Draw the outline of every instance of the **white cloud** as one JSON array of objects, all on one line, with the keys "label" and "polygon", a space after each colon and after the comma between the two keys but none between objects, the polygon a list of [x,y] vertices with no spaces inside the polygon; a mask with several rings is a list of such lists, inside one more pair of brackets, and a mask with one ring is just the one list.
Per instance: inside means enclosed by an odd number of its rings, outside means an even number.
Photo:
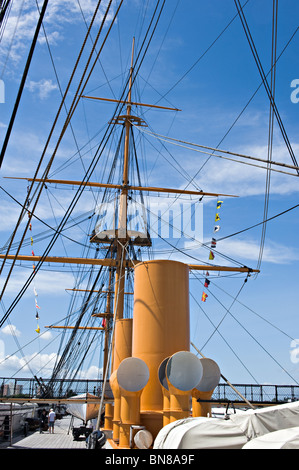
[{"label": "white cloud", "polygon": [[[196,181],[197,185],[207,192],[219,192],[234,195],[241,197],[265,195],[266,170],[250,165],[257,165],[266,168],[266,163],[224,154],[216,151],[210,158],[207,164],[205,163],[209,156],[198,152],[189,151],[185,154],[184,167],[188,174],[193,175],[199,172]],[[271,194],[287,195],[299,191],[298,179],[294,176],[287,175],[272,170],[271,175]],[[236,146],[233,148],[227,148],[223,145],[221,149],[265,160],[267,160],[267,146],[263,145],[255,144],[248,146]],[[275,142],[273,148],[273,153],[272,160],[276,162],[292,165],[291,158],[285,145],[280,142]],[[296,174],[295,170],[272,165],[275,170],[284,171]],[[291,146],[295,154],[299,152],[299,144],[295,143]],[[222,159],[215,156],[218,155],[240,161],[240,163]],[[205,145],[204,141],[196,143]]]},{"label": "white cloud", "polygon": [[[198,179],[200,185],[205,191],[220,192],[235,195],[240,197],[264,195],[265,191],[266,171],[264,170],[237,163],[227,162],[215,159],[202,171],[200,180]],[[285,195],[299,191],[298,181],[295,177],[271,172],[271,194]]]},{"label": "white cloud", "polygon": [[0,363],[5,357],[5,344],[3,340],[0,340]]},{"label": "white cloud", "polygon": [[90,366],[89,369],[80,373],[80,379],[90,379],[88,380],[98,379],[102,374],[102,368],[100,369],[96,366]]},{"label": "white cloud", "polygon": [[41,334],[40,334],[39,338],[43,340],[47,340],[47,341],[52,339],[52,337],[53,337],[51,332],[50,331],[46,331],[44,332]]},{"label": "white cloud", "polygon": [[[22,357],[20,357],[15,354],[0,360],[0,373],[6,375],[17,372],[28,373],[40,373],[44,377],[50,377],[55,363],[61,358],[56,353],[44,354],[36,352]],[[88,369],[80,373],[79,379],[98,379],[102,374],[102,369],[100,369],[96,366],[90,366]]]},{"label": "white cloud", "polygon": [[[60,295],[65,295],[65,287],[73,285],[74,280],[72,275],[57,272],[53,273],[44,271],[39,271],[35,278],[35,284],[38,295],[49,294],[55,294],[55,298]],[[15,296],[16,294],[23,286],[31,273],[27,270],[15,270],[10,279],[8,284],[6,288],[6,293]],[[33,285],[27,289],[26,295],[34,297],[33,289]],[[1,289],[4,282],[1,278],[0,287]],[[41,307],[43,305],[38,305]]]},{"label": "white cloud", "polygon": [[19,337],[21,336],[21,332],[19,331],[15,325],[6,325],[5,327],[0,330],[2,333],[6,335]]},{"label": "white cloud", "polygon": [[[231,265],[231,262],[222,257],[221,254],[231,258],[242,263],[249,260],[257,262],[260,251],[260,241],[249,239],[245,240],[241,240],[234,237],[234,238],[223,240],[217,244],[216,253],[214,264]],[[297,260],[299,260],[299,252],[293,248],[273,241],[268,239],[263,251],[263,262],[278,264],[288,264]],[[203,251],[203,248],[194,249],[194,242],[190,241],[185,243],[185,248],[188,249],[192,247],[192,256],[200,258],[204,255],[207,259],[208,250]]]},{"label": "white cloud", "polygon": [[[24,2],[13,2],[12,7],[4,32],[1,42],[1,55],[4,61],[6,54],[9,54],[10,61],[17,63],[22,59],[24,51],[28,50],[28,42],[32,40],[39,16],[35,3],[28,0]],[[44,22],[47,37],[50,44],[55,45],[61,42],[65,38],[64,27],[69,24],[75,24],[79,22],[83,22],[81,11],[76,0],[54,0],[49,3],[46,12]],[[97,4],[96,0],[88,0],[80,3],[86,21],[89,22]],[[97,22],[101,21],[108,2],[104,1],[99,11]],[[45,38],[42,29],[39,38],[39,44],[45,44]],[[108,21],[112,19],[113,6],[108,17]]]},{"label": "white cloud", "polygon": [[13,229],[15,226],[20,213],[20,209],[16,206],[12,206],[12,205],[3,200],[1,203],[0,208],[0,216],[1,222],[0,227],[0,231],[4,231]]},{"label": "white cloud", "polygon": [[51,93],[53,91],[58,89],[58,85],[53,83],[54,82],[50,79],[42,79],[38,82],[32,81],[31,80],[27,86],[27,88],[33,93],[37,93],[40,99],[43,100],[47,99]]},{"label": "white cloud", "polygon": [[292,363],[295,363],[293,364],[299,363],[299,349],[298,344],[299,346],[299,340],[297,339],[293,339],[295,340],[292,340],[290,345],[292,349],[290,351],[290,358]]},{"label": "white cloud", "polygon": [[[219,250],[226,255],[230,256],[235,259],[242,260],[258,260],[260,249],[260,242],[252,240],[240,240],[233,238],[235,239],[222,240],[221,247],[219,242]],[[282,244],[267,240],[263,253],[263,261],[265,262],[279,264],[287,264],[295,261],[299,259],[299,253],[295,251],[291,247],[282,245]]]},{"label": "white cloud", "polygon": [[48,375],[53,369],[55,362],[57,358],[58,357],[56,353],[46,354],[39,354],[33,353],[33,354],[25,356],[24,357],[20,359],[20,363],[23,367],[23,370],[27,371],[29,368],[27,364],[30,363],[30,368],[34,371],[38,371],[42,369],[44,375]]},{"label": "white cloud", "polygon": [[34,353],[20,358],[17,355],[7,356],[5,360],[0,363],[0,371],[8,370],[11,372],[16,372],[20,370],[24,372],[29,372],[33,371],[34,373],[42,371],[43,376],[47,376],[50,375],[53,369],[55,362],[58,357],[56,353],[46,354]]},{"label": "white cloud", "polygon": [[54,32],[47,34],[47,40],[46,42],[46,38],[43,36],[39,38],[39,44],[44,44],[48,42],[49,45],[51,46],[56,45],[61,41],[63,40],[63,37],[60,32],[56,31],[52,31]]}]

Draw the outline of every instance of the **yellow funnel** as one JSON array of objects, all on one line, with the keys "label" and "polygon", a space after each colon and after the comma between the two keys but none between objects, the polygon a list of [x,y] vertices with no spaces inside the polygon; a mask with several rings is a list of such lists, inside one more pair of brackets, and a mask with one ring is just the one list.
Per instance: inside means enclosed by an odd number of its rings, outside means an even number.
[{"label": "yellow funnel", "polygon": [[[150,378],[141,398],[141,412],[145,414],[151,412],[160,413],[161,422],[160,429],[162,425],[163,396],[158,376],[158,370],[162,361],[176,352],[182,350],[189,350],[190,339],[189,334],[189,266],[179,262],[166,260],[154,260],[138,264],[135,268],[134,291],[133,332],[133,338],[132,355],[145,361],[150,370]],[[156,431],[149,429],[154,436]]]},{"label": "yellow funnel", "polygon": [[115,371],[118,367],[121,362],[126,358],[132,356],[132,339],[133,319],[122,319],[120,320],[116,320],[115,324],[114,343],[114,347],[113,366],[112,370]]}]

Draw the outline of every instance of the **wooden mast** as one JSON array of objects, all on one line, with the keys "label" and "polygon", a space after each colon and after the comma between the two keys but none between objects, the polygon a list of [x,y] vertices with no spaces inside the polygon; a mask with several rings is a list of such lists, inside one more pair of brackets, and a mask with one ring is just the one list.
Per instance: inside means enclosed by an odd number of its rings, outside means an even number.
[{"label": "wooden mast", "polygon": [[133,68],[134,46],[135,40],[133,37],[131,64],[129,82],[128,102],[127,107],[127,113],[125,121],[125,142],[124,151],[123,174],[123,186],[120,193],[117,244],[117,256],[118,266],[116,270],[115,279],[114,313],[114,320],[123,319],[125,276],[126,245],[128,240],[127,231],[127,207],[128,191],[127,186],[129,182],[128,178],[129,170],[129,146],[131,127],[132,125],[130,121],[131,115],[132,78],[133,74]]}]

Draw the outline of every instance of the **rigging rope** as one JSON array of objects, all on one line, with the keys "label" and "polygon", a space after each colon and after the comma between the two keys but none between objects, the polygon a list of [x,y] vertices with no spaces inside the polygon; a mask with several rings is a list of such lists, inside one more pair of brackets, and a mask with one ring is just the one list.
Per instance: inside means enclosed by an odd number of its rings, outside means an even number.
[{"label": "rigging rope", "polygon": [[[55,380],[60,371],[65,367],[65,363],[66,357],[72,345],[79,327],[83,318],[85,314],[88,310],[90,305],[89,303],[91,298],[101,276],[103,271],[103,266],[101,266],[93,282],[93,284],[89,292],[86,293],[86,299],[83,304],[79,315],[76,321],[75,326],[72,332],[68,342],[64,349],[60,360],[53,370],[53,374],[52,375],[51,380]],[[98,292],[94,301],[95,303],[100,297],[101,291]],[[94,266],[90,273],[90,279],[94,270]],[[110,246],[107,251],[106,255],[107,257],[110,251]],[[70,352],[73,354],[73,351]]]},{"label": "rigging rope", "polygon": [[[60,224],[59,231],[62,229],[81,195],[88,180],[104,150],[104,147],[100,152],[100,146],[82,181],[82,183],[79,187],[74,198]],[[28,279],[22,289],[16,297],[0,323],[1,327],[28,287],[43,261],[53,246],[58,236],[55,235],[45,251],[42,257],[38,263],[35,270]],[[107,39],[123,2],[122,0],[113,18],[103,42],[100,50],[82,89],[84,89],[90,77],[92,71]],[[146,52],[152,39],[154,32],[157,26],[165,4],[165,0],[164,0],[159,12],[154,26],[144,53],[139,64],[138,69],[141,67]],[[61,135],[59,139],[54,152],[47,167],[46,173],[44,175],[45,179],[55,155],[63,134],[65,132],[66,126],[69,123],[72,113],[67,119]],[[102,140],[102,143],[110,137],[115,125],[109,126]],[[145,45],[146,38],[150,31],[160,0],[158,2],[145,38],[142,47]],[[10,272],[6,280],[5,285],[2,291],[2,296],[18,254],[16,253]],[[102,20],[100,32],[107,17],[109,7],[108,7]],[[75,106],[73,106],[70,112],[74,113]],[[78,92],[83,80],[83,76],[78,88]],[[33,210],[31,209],[32,213],[36,206],[37,202],[36,200]],[[141,51],[140,49],[136,62],[139,58]],[[115,111],[114,116],[116,115],[119,103]],[[91,58],[91,54],[87,63],[89,64]],[[23,237],[24,238],[27,228],[26,226]],[[72,103],[74,104],[76,99],[76,95]],[[87,66],[86,65],[84,75],[87,70]],[[2,270],[5,260],[5,259],[2,264]],[[21,240],[20,245],[21,246],[23,240]],[[127,87],[129,80],[126,85]],[[39,196],[41,193],[40,189]]]},{"label": "rigging rope", "polygon": [[[226,133],[220,141],[217,147],[219,147],[235,125],[249,105],[263,84],[263,81],[262,81],[243,109],[239,114],[230,127]],[[168,92],[161,97],[161,100],[185,77],[209,50],[221,36],[234,20],[238,15],[238,13],[227,26],[220,34],[204,53],[186,73],[182,77]],[[276,63],[281,57],[297,33],[299,29],[299,27],[297,27],[286,44],[285,45],[277,59]],[[208,162],[212,155],[210,156],[194,176],[193,180],[195,179],[202,169]],[[244,8],[248,2],[245,2],[242,8]],[[272,168],[271,171],[278,171]],[[271,71],[271,70],[267,73],[267,77]],[[296,165],[296,169],[299,167]],[[223,158],[225,157],[220,157]]]},{"label": "rigging rope", "polygon": [[[268,152],[268,160],[266,180],[265,196],[264,207],[264,222],[262,226],[262,231],[260,249],[258,261],[257,265],[257,269],[260,270],[264,248],[266,233],[266,229],[267,225],[265,221],[267,219],[269,204],[270,185],[271,179],[271,164],[272,160],[273,138],[274,114],[273,108],[270,103],[269,117],[269,121]],[[271,66],[271,88],[270,90],[274,100],[275,95],[276,73],[276,65],[277,39],[277,27],[278,15],[277,11],[278,7],[278,0],[273,0],[273,8],[272,31],[272,43]]]},{"label": "rigging rope", "polygon": [[[282,330],[265,318],[243,303],[239,300],[237,298],[237,302],[248,310],[255,315],[261,319],[275,329],[281,333],[288,338],[292,340],[294,340],[294,338],[287,333]],[[214,282],[211,281],[214,286],[223,292],[230,297],[233,298],[233,296],[227,292],[222,288]],[[199,279],[195,274],[195,278],[199,280]]]},{"label": "rigging rope", "polygon": [[[220,326],[228,314],[232,314],[231,313],[230,311],[232,307],[241,293],[246,284],[248,279],[248,274],[247,276],[244,280],[243,284],[234,298],[230,306],[226,311],[225,315],[223,316],[221,320],[216,327],[214,331],[206,341],[204,344],[201,348],[201,350],[204,348],[218,330]],[[219,301],[217,298],[216,300],[219,302]]]},{"label": "rigging rope", "polygon": [[[275,115],[283,137],[292,160],[294,165],[298,167],[298,164],[281,119],[281,118],[272,94],[263,68],[258,54],[247,22],[244,14],[243,7],[241,7],[240,0],[234,0],[245,34],[247,39],[255,61],[262,79],[263,84],[265,88]],[[299,176],[299,169],[296,170]]]},{"label": "rigging rope", "polygon": [[[88,170],[69,207],[60,224],[58,232],[63,228],[68,218],[84,189],[86,181],[89,179],[95,165],[99,158],[100,157],[96,155],[90,165]],[[2,326],[8,316],[27,288],[33,278],[31,274],[21,291],[17,296],[5,316],[1,319],[0,325]],[[6,287],[20,248],[29,225],[31,219],[29,219],[25,228],[22,239],[20,243],[19,248],[16,254],[9,273],[6,279],[0,298],[2,298],[4,291]],[[58,234],[53,236],[53,238],[38,264],[37,264],[35,272],[37,272],[44,258],[45,258],[56,241]],[[67,127],[64,126],[64,128],[53,153],[44,176],[45,179],[49,171],[60,142]],[[121,0],[121,3],[114,17],[106,35],[100,51],[101,52],[113,25],[123,0]],[[42,190],[43,185],[42,183],[38,185],[40,188],[38,196],[33,208],[31,208],[31,216],[35,209]],[[100,32],[106,19],[108,13],[107,9],[101,24]],[[32,188],[35,179],[42,160],[41,158],[32,183],[31,188]],[[6,258],[5,258],[2,264],[1,271],[3,269]],[[21,221],[23,214],[21,214],[17,226]],[[29,199],[29,191],[25,205],[26,205]],[[73,102],[74,103],[75,99],[79,92],[78,89]],[[52,128],[51,137],[56,121],[56,119],[54,125]],[[48,145],[50,139],[48,139],[46,146]],[[91,54],[88,61],[89,63],[91,59]],[[9,248],[6,254],[8,254],[10,247]],[[74,111],[74,106],[71,110]],[[108,135],[108,129],[106,133]],[[62,108],[62,103],[60,109]],[[44,157],[45,150],[43,154]],[[86,65],[85,72],[87,67]]]},{"label": "rigging rope", "polygon": [[[185,251],[172,244],[165,238],[162,238],[160,234],[154,229],[152,224],[151,229],[151,230],[161,239],[171,246],[174,250],[179,251],[189,257],[199,262],[203,263],[203,260],[198,259],[198,258],[188,254],[188,253],[183,252]],[[232,258],[219,252],[214,249],[213,251],[225,259],[230,261],[240,266],[244,266],[243,264]],[[197,240],[193,237],[187,234],[184,234],[185,237],[190,239],[191,241],[195,241],[197,244],[206,249],[210,251],[210,247],[206,244]],[[167,224],[173,229],[178,230],[170,221],[167,221]],[[141,203],[135,199],[131,198],[136,204],[141,205]],[[155,215],[149,208],[146,209],[149,214]]]},{"label": "rigging rope", "polygon": [[[217,331],[218,335],[219,335],[241,364],[244,368],[246,370],[256,383],[258,383],[257,379],[255,378],[248,368],[240,358],[238,354],[234,351],[232,347],[218,329]],[[208,320],[212,325],[215,329],[216,332],[216,326],[212,321],[209,315],[207,315],[202,307],[192,293],[190,293],[191,296],[194,300],[200,309],[204,314]]]},{"label": "rigging rope", "polygon": [[9,140],[12,130],[22,95],[25,85],[30,66],[33,55],[38,38],[43,19],[46,12],[47,7],[48,3],[48,0],[44,0],[43,6],[41,11],[37,25],[32,43],[27,60],[21,81],[19,89],[13,110],[9,124],[7,130],[5,137],[0,155],[0,168],[1,168]]},{"label": "rigging rope", "polygon": [[212,295],[221,306],[226,309],[226,313],[218,324],[215,328],[214,331],[206,341],[201,349],[203,349],[212,338],[216,331],[219,333],[219,328],[221,324],[224,320],[228,313],[244,330],[261,348],[287,375],[298,385],[299,385],[295,378],[279,363],[269,351],[267,351],[265,347],[259,342],[255,336],[250,333],[248,329],[232,314],[231,309],[233,305],[237,300],[248,279],[248,275],[245,280],[237,294],[233,299],[232,303],[227,310],[224,305],[217,298],[212,292],[210,292]]},{"label": "rigging rope", "polygon": [[[90,165],[74,198],[67,212],[61,222],[60,227],[63,227],[67,220],[76,203],[80,197],[85,186],[85,183],[89,178],[103,152],[104,148],[99,152],[100,146],[95,156],[93,161]],[[62,132],[43,177],[46,178],[60,142],[77,104],[83,91],[81,91],[79,98],[76,103],[76,99],[83,81],[83,78],[87,71],[88,65],[90,63],[92,52],[90,55],[74,99],[72,105],[71,109],[66,121]],[[90,72],[82,88],[84,90],[89,79],[92,71],[108,37],[123,2],[123,0],[121,1],[109,27],[99,52],[98,53]],[[23,294],[32,280],[32,275],[27,281],[22,290],[15,299],[5,317],[2,318],[0,325],[1,326]],[[165,4],[165,0],[164,0],[157,19],[142,58],[138,67],[138,70],[140,68],[144,59],[145,55],[153,36],[153,34],[157,26]],[[55,235],[44,254],[43,257],[39,262],[36,268],[36,273],[39,268],[44,258],[54,244],[57,238]],[[111,0],[102,20],[101,26],[97,38],[97,40],[99,36],[106,19],[112,0]],[[13,261],[10,272],[6,279],[1,296],[3,295],[5,289],[13,267],[16,260],[18,252],[17,252]],[[102,144],[105,139],[110,137],[115,125],[114,123],[111,130],[109,126],[102,140]],[[142,47],[144,46],[148,34],[158,7],[160,0],[158,2],[145,38]],[[58,115],[56,118],[46,145],[47,148],[51,136],[58,117]],[[33,212],[36,206],[37,202],[42,190],[42,183],[41,188],[33,209],[31,209],[31,213]],[[36,171],[34,181],[45,152],[44,150],[43,155],[39,163],[38,169]],[[30,219],[29,220],[23,234],[23,239],[24,238]],[[1,269],[2,271],[6,259],[5,257]],[[26,204],[28,201],[30,190],[27,196]],[[119,103],[115,111],[114,116],[116,115]],[[142,50],[140,49],[136,63]],[[92,53],[95,47],[96,43],[95,41]],[[21,216],[20,217],[17,226],[20,222]],[[59,110],[60,111],[62,107],[62,103]],[[32,187],[34,182],[33,180],[31,187]],[[129,79],[126,85],[128,85]],[[20,247],[23,240],[20,243]],[[86,38],[87,41],[88,34]]]},{"label": "rigging rope", "polygon": [[[62,100],[63,98],[63,93],[60,82],[52,53],[48,39],[44,24],[42,24],[43,31],[45,38],[50,58],[54,72],[59,90]],[[77,150],[77,154],[79,154],[79,156],[83,169],[85,170],[84,162],[83,161],[79,146],[75,134],[72,123],[69,123],[71,131]],[[66,113],[67,114],[68,114],[68,110],[65,102],[63,103]],[[37,0],[36,1],[37,8],[39,11],[39,7],[37,1]],[[87,28],[88,30],[88,26],[86,24]],[[92,190],[93,193],[93,187],[91,190]]]},{"label": "rigging rope", "polygon": [[0,6],[0,25],[2,25],[2,23],[8,11],[8,7],[10,7],[11,9],[12,1],[10,0],[2,0]]},{"label": "rigging rope", "polygon": [[[39,171],[47,149],[51,139],[59,117],[72,82],[80,61],[88,38],[88,34],[87,34],[84,41],[79,53],[76,63],[74,67],[65,92],[63,98],[61,102],[49,135],[42,154],[37,167],[29,190],[23,207],[27,207],[29,203],[35,179],[36,179]],[[22,210],[11,238],[10,244],[7,250],[7,256],[10,249],[16,233],[19,226],[26,212],[26,209]],[[16,255],[18,254],[22,243],[29,227],[31,219],[30,217],[29,219],[23,233],[23,236],[20,242]],[[8,274],[0,296],[1,299],[2,297],[13,268],[16,257]],[[37,197],[36,201],[31,213],[33,213],[40,197],[43,185],[40,183],[36,191],[37,192],[39,188],[39,193]],[[90,24],[90,28],[91,28],[95,20],[101,1],[99,0],[92,19]],[[43,176],[46,178],[50,169],[50,165],[58,148],[58,143],[53,155],[48,164],[46,172]],[[0,269],[0,276],[2,272],[7,258],[5,258]],[[61,134],[60,139],[61,141],[62,136]]]},{"label": "rigging rope", "polygon": [[252,229],[258,226],[275,219],[295,209],[299,207],[299,204],[296,205],[271,217],[247,228],[239,231],[232,234],[218,239],[218,241],[220,241],[237,235],[244,232]]},{"label": "rigging rope", "polygon": [[[257,165],[256,165],[215,154],[214,152],[216,151],[235,156],[239,157],[253,160],[258,161],[269,164],[269,161],[263,159],[242,154],[210,147],[173,138],[166,136],[153,132],[149,132],[137,126],[132,122],[130,123],[139,130],[139,131],[153,137],[155,137],[159,140],[184,148],[204,154],[227,160],[236,162],[246,164],[250,166],[254,166],[260,168],[265,169],[269,172],[269,168]],[[299,166],[289,165],[281,162],[277,162],[271,161],[271,164],[279,166],[296,170],[299,170]],[[204,149],[211,150],[211,152],[207,152],[202,150],[198,150],[181,144],[186,144],[194,147],[198,147]],[[294,174],[274,169],[271,166],[270,170],[278,172],[287,174],[293,176],[299,176]]]},{"label": "rigging rope", "polygon": [[[1,17],[0,28],[0,42],[2,41],[5,30],[7,23],[11,10],[13,2],[13,0],[7,0],[5,10],[4,12],[3,8],[0,12]],[[19,13],[18,20],[11,38],[11,42],[10,45],[5,61],[2,72],[1,77],[3,76],[8,59],[15,35],[23,6],[25,0],[23,0],[22,5],[19,11]],[[7,9],[8,4],[9,4],[9,8]]]},{"label": "rigging rope", "polygon": [[[90,246],[85,244],[67,236],[67,235],[63,234],[63,231],[74,227],[90,219],[95,215],[94,211],[90,211],[91,215],[87,216],[83,215],[85,218],[77,222],[70,226],[63,228],[59,233],[57,228],[51,226],[47,223],[34,214],[32,214],[32,217],[37,220],[50,229],[50,233],[54,232],[71,241],[84,247],[88,247]],[[25,206],[17,200],[0,185],[0,189],[24,210]],[[36,240],[40,235],[45,237],[40,239],[36,241],[42,240],[48,237],[48,234],[46,237],[45,234],[49,232],[47,231],[37,234]],[[7,250],[7,246],[5,245],[1,248],[0,246],[0,252]],[[11,248],[15,248],[21,242],[16,242],[17,245],[11,244]],[[76,218],[81,219],[82,215]],[[24,242],[22,246],[27,246]]]}]

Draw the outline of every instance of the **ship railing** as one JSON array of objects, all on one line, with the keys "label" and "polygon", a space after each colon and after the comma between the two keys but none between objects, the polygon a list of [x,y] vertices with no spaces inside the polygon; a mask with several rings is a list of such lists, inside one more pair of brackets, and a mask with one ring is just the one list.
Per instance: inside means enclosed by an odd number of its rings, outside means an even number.
[{"label": "ship railing", "polygon": [[[0,377],[0,399],[10,397],[19,398],[44,398],[44,386],[47,391],[49,398],[61,399],[86,393],[101,397],[103,386],[103,380],[89,379],[77,379],[73,380],[63,379],[56,379],[54,382],[49,379],[39,379],[39,381],[33,378],[16,378]],[[296,401],[299,400],[299,385],[284,385],[234,384],[234,386],[249,402],[259,404],[277,404]],[[241,404],[242,400],[234,390],[225,383],[220,383],[215,389],[212,397],[210,401],[213,403],[232,403]]]}]

